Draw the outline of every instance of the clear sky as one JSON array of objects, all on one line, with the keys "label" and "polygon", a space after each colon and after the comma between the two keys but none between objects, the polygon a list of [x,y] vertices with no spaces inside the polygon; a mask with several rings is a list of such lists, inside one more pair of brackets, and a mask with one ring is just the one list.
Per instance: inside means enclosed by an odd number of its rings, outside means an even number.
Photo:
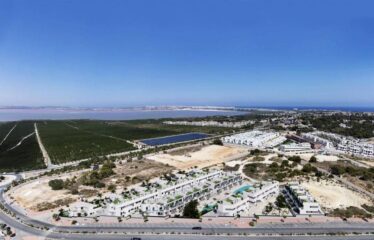
[{"label": "clear sky", "polygon": [[196,0],[108,0],[99,1],[89,0],[0,0],[0,105],[118,106],[149,105],[190,105],[301,106],[374,106],[374,1],[370,0]]}]

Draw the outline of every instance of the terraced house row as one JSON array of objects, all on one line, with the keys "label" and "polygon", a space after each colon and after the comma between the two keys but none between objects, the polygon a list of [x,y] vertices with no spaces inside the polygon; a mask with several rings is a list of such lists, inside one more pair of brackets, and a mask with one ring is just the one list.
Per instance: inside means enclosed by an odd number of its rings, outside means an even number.
[{"label": "terraced house row", "polygon": [[170,180],[160,179],[146,186],[138,186],[123,195],[112,194],[103,201],[98,204],[94,202],[82,202],[69,208],[69,216],[123,216],[121,217],[137,214],[144,214],[150,216],[164,216],[176,214],[181,212],[186,204],[193,200],[203,200],[208,199],[215,195],[239,185],[243,182],[240,174],[220,171],[206,172],[198,170],[194,170],[189,172],[180,174],[175,174]]}]

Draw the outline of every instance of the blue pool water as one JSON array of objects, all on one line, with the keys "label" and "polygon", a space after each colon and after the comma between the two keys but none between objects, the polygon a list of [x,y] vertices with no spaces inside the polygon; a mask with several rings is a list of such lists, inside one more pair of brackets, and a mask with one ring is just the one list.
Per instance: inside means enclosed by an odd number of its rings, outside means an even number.
[{"label": "blue pool water", "polygon": [[140,141],[143,143],[152,146],[156,146],[161,145],[175,143],[188,141],[202,139],[209,137],[210,137],[210,135],[202,133],[185,133],[187,134],[183,134],[171,136],[157,138],[145,139]]},{"label": "blue pool water", "polygon": [[246,191],[251,188],[251,185],[246,185],[239,188],[240,189],[235,190],[234,194],[239,194],[240,192],[240,194],[244,192],[245,191]]}]

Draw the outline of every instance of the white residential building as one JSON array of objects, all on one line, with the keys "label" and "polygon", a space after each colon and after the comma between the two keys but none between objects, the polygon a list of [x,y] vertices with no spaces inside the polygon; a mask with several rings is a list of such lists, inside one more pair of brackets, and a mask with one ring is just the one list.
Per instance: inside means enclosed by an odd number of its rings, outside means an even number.
[{"label": "white residential building", "polygon": [[323,145],[326,149],[334,149],[334,146],[332,142],[331,141],[321,137],[316,134],[318,133],[303,133],[302,132],[301,137],[309,142],[315,143]]},{"label": "white residential building", "polygon": [[167,121],[163,122],[164,124],[171,125],[178,125],[197,126],[211,126],[220,127],[237,128],[246,127],[244,126],[250,125],[255,123],[256,122],[252,120],[248,120],[246,121],[241,121],[237,122],[225,121],[221,122],[215,121]]},{"label": "white residential building", "polygon": [[234,192],[231,196],[226,198],[225,200],[218,204],[218,208],[217,211],[220,216],[235,216],[239,214],[250,207],[257,202],[261,202],[268,198],[269,196],[278,195],[279,191],[279,182],[276,181],[272,182],[264,182],[253,185],[254,186],[245,185],[240,188]]},{"label": "white residential building", "polygon": [[226,143],[242,145],[246,145],[251,147],[260,148],[271,148],[284,142],[286,139],[285,137],[276,132],[266,132],[254,130],[255,131],[251,131],[243,133],[233,135],[222,138],[222,141]]},{"label": "white residential building", "polygon": [[282,145],[279,148],[279,150],[285,153],[301,154],[312,153],[315,151],[311,148],[311,144],[307,142],[303,142],[305,143],[293,143]]},{"label": "white residential building", "polygon": [[337,150],[342,152],[346,154],[350,154],[352,155],[365,157],[372,158],[374,157],[374,144],[370,144],[361,142],[357,140],[351,140],[343,139],[337,146]]},{"label": "white residential building", "polygon": [[[182,210],[187,203],[193,200],[201,200],[208,199],[212,196],[221,192],[232,188],[242,183],[242,179],[239,174],[219,171],[208,173],[198,170],[194,170],[186,174],[188,176],[181,176],[184,174],[179,174],[178,178],[171,182],[158,184],[158,188],[152,190],[141,187],[132,190],[136,194],[128,199],[124,199],[123,195],[113,194],[105,198],[105,202],[97,206],[94,202],[85,204],[84,209],[79,207],[71,207],[69,210],[71,216],[82,215],[82,210],[90,212],[89,216],[107,215],[108,216],[128,216],[134,214],[140,213],[151,216],[165,216],[177,213]],[[95,212],[93,215],[91,212],[93,208]]]},{"label": "white residential building", "polygon": [[301,185],[296,182],[289,182],[285,187],[284,192],[286,196],[286,199],[288,202],[292,207],[293,212],[300,215],[308,215],[323,214],[323,212],[319,204],[308,191],[304,189]]}]

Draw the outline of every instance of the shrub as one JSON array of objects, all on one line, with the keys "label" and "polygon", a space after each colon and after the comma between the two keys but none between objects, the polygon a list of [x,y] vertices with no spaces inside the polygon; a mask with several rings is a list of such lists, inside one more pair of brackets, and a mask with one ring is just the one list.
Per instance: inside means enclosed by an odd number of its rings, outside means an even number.
[{"label": "shrub", "polygon": [[194,200],[186,204],[183,211],[183,217],[192,218],[196,218],[196,219],[200,217],[200,214],[197,208],[198,204],[198,201],[196,200]]},{"label": "shrub", "polygon": [[222,146],[223,144],[223,142],[219,139],[214,139],[213,142],[214,145],[218,145]]},{"label": "shrub", "polygon": [[316,163],[317,162],[317,158],[314,156],[312,156],[309,161],[311,163]]},{"label": "shrub", "polygon": [[52,189],[53,190],[62,190],[64,185],[64,181],[60,179],[53,179],[55,180],[50,180],[48,184]]},{"label": "shrub", "polygon": [[292,156],[288,157],[288,160],[292,161],[296,163],[301,163],[301,157],[299,156]]},{"label": "shrub", "polygon": [[287,208],[287,204],[285,199],[283,195],[279,194],[276,199],[275,205],[279,208]]}]

